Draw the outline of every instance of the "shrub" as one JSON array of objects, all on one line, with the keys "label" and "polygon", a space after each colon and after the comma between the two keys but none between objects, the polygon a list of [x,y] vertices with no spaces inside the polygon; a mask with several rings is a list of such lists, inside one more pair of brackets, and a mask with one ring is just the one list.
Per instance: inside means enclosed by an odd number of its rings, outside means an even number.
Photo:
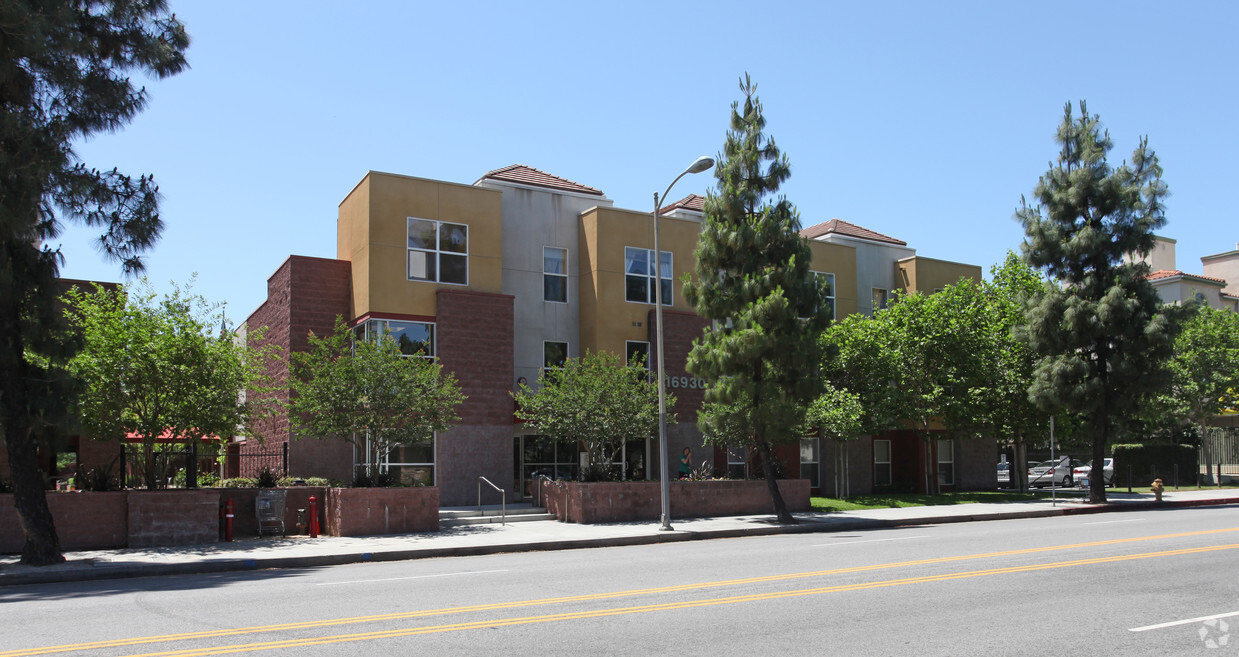
[{"label": "shrub", "polygon": [[257,486],[257,483],[255,479],[243,477],[236,478],[224,479],[218,483],[218,487],[223,488],[252,488]]},{"label": "shrub", "polygon": [[277,486],[279,479],[269,467],[263,466],[265,467],[261,468],[255,481],[257,487],[262,488],[273,488]]},{"label": "shrub", "polygon": [[97,465],[85,473],[76,477],[75,485],[82,490],[86,491],[103,492],[113,490],[118,490],[120,487],[119,482],[113,477],[111,468],[107,466]]},{"label": "shrub", "polygon": [[1198,470],[1197,448],[1191,445],[1177,444],[1129,444],[1113,446],[1116,485],[1128,485],[1128,470],[1130,466],[1132,480],[1129,485],[1146,486],[1155,478],[1163,478],[1169,485],[1177,463],[1179,483],[1195,484]]}]

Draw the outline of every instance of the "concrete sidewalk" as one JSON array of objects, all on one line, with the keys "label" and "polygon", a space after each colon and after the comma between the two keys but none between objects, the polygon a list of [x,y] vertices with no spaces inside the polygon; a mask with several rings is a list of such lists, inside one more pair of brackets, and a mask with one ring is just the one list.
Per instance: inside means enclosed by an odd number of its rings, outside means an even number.
[{"label": "concrete sidewalk", "polygon": [[1055,503],[1050,500],[877,509],[829,513],[797,513],[799,525],[779,525],[768,515],[673,520],[673,532],[659,531],[659,522],[585,525],[546,521],[459,526],[436,532],[391,536],[359,537],[294,537],[239,540],[231,543],[155,548],[69,552],[64,563],[46,567],[21,566],[16,555],[0,555],[0,586],[181,574],[191,574],[278,568],[305,568],[372,561],[388,561],[542,550],[557,550],[794,533],[849,531],[889,527],[1209,505],[1239,504],[1239,489],[1187,489],[1166,492],[1160,504],[1150,495],[1120,493],[1108,492],[1109,505],[1092,505],[1082,502],[1081,493],[1068,490]]}]

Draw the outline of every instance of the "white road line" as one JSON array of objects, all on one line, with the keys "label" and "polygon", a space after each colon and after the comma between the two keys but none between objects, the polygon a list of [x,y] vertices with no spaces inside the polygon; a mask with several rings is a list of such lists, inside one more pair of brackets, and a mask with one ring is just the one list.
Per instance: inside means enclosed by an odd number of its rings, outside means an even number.
[{"label": "white road line", "polygon": [[1092,522],[1086,523],[1081,523],[1084,525],[1094,525],[1107,524],[1127,522],[1140,521],[1146,520],[1143,518],[1132,518],[1128,519],[1105,521]]},{"label": "white road line", "polygon": [[336,582],[317,583],[314,585],[320,586],[344,584],[370,583],[377,582],[406,580],[445,577],[465,575],[486,574],[509,572],[505,569],[503,570],[474,571],[428,575],[388,578],[381,579],[359,580]]},{"label": "white road line", "polygon": [[1230,617],[1239,616],[1239,611],[1213,615],[1153,625],[1134,628],[1130,628],[1129,631],[1134,632],[1140,632],[1165,628],[1202,622],[1215,619]]},{"label": "white road line", "polygon": [[826,547],[864,543],[881,542],[922,538],[926,537],[926,535],[917,535],[913,536],[907,536],[891,538],[853,541],[841,541],[834,543],[812,545],[811,547]]}]

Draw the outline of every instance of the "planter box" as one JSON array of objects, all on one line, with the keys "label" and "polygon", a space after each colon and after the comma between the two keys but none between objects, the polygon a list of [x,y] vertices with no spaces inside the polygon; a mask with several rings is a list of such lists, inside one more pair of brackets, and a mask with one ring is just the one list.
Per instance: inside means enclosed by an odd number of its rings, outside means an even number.
[{"label": "planter box", "polygon": [[439,509],[439,489],[435,487],[407,487],[403,488],[332,488],[327,490],[327,503],[325,509],[325,533],[337,536],[353,536],[408,533],[438,531]]},{"label": "planter box", "polygon": [[[548,511],[562,521],[590,524],[598,523],[656,520],[661,517],[660,482],[542,482],[542,497]],[[687,482],[675,481],[670,483],[670,510],[672,518],[708,517],[773,513],[773,505],[765,481],[720,481]],[[807,511],[810,507],[810,488],[808,479],[778,480],[779,489],[790,512]]]}]

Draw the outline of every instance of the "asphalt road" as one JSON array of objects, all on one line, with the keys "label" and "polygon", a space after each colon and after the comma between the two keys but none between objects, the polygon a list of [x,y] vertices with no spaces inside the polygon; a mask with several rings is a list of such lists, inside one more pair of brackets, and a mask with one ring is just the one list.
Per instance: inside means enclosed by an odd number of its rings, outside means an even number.
[{"label": "asphalt road", "polygon": [[952,524],[833,534],[800,534],[640,546],[366,564],[326,568],[10,587],[0,590],[0,657],[53,654],[93,655],[543,655],[547,654],[628,655],[667,653],[686,655],[1067,655],[1099,653],[1110,656],[1239,654],[1239,508],[1204,507],[1111,514]]}]

